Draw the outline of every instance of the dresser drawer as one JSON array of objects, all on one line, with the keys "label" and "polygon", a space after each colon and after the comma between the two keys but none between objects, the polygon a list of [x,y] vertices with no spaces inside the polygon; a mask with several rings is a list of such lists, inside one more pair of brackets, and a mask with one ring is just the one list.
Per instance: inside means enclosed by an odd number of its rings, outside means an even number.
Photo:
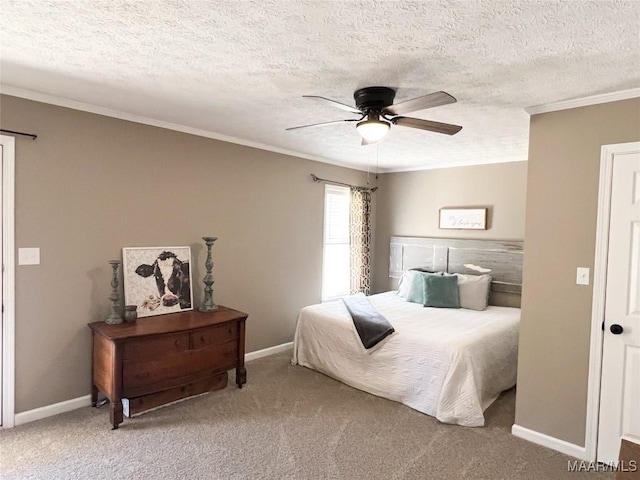
[{"label": "dresser drawer", "polygon": [[228,342],[238,337],[238,326],[236,322],[227,324],[199,329],[192,332],[192,342],[191,344],[193,349],[199,349],[211,345],[220,345]]},{"label": "dresser drawer", "polygon": [[173,382],[180,383],[180,379],[184,379],[207,372],[224,372],[236,366],[238,350],[236,342],[229,342],[222,345],[213,345],[197,350],[190,350],[180,353],[157,358],[153,360],[145,359],[132,359],[123,361],[123,396],[127,396],[133,393],[137,395],[144,391],[157,391],[154,387],[160,384],[169,384]]},{"label": "dresser drawer", "polygon": [[228,342],[221,345],[212,345],[201,349],[194,353],[194,357],[198,360],[196,360],[201,368],[207,370],[226,371],[236,367],[237,362],[238,350],[236,342]]},{"label": "dresser drawer", "polygon": [[162,383],[170,383],[202,370],[198,368],[198,361],[194,358],[193,351],[188,350],[178,354],[161,357],[154,359],[139,359],[125,360],[123,363],[123,372],[122,376],[123,386],[123,396],[136,396],[140,391],[149,392],[156,391],[155,386]]},{"label": "dresser drawer", "polygon": [[134,415],[170,402],[206,392],[226,388],[228,381],[228,376],[227,372],[215,374],[209,374],[206,378],[157,392],[130,398],[128,400],[128,415],[125,410],[125,415],[130,416]]},{"label": "dresser drawer", "polygon": [[124,361],[137,358],[144,358],[145,360],[162,357],[182,352],[189,349],[189,332],[170,334],[141,338],[127,341],[124,345],[123,352]]}]

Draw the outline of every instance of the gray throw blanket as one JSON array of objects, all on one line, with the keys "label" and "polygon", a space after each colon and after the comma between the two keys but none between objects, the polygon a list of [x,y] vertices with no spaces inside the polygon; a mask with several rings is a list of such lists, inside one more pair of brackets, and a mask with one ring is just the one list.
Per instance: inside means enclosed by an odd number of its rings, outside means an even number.
[{"label": "gray throw blanket", "polygon": [[360,293],[355,295],[344,297],[342,299],[353,320],[355,327],[364,347],[368,349],[374,346],[395,331],[389,322],[371,303],[364,294]]}]

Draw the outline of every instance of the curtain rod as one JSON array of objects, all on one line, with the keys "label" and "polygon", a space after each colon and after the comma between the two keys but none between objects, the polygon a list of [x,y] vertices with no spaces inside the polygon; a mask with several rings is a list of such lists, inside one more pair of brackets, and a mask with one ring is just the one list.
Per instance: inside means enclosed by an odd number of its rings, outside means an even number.
[{"label": "curtain rod", "polygon": [[311,177],[315,183],[316,182],[320,183],[322,182],[331,184],[344,186],[352,188],[357,188],[374,192],[379,188],[377,187],[372,187],[374,188],[366,187],[361,187],[341,182],[331,180],[323,179],[318,177],[314,174],[311,174]]},{"label": "curtain rod", "polygon": [[15,131],[3,129],[0,129],[0,132],[5,133],[16,135],[20,135],[30,137],[34,140],[38,137],[37,136],[36,134],[32,134]]}]

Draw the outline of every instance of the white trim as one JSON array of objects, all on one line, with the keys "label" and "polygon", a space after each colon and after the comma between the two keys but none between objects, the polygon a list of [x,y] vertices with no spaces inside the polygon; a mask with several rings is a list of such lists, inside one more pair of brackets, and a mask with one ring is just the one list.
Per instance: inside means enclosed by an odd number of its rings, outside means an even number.
[{"label": "white trim", "polygon": [[262,143],[178,124],[163,121],[144,116],[121,111],[46,94],[0,84],[0,93],[21,98],[105,116],[166,129],[240,145],[281,154],[329,164],[361,171],[368,171],[368,165],[357,165],[295,151],[272,146]]},{"label": "white trim", "polygon": [[0,135],[0,141],[3,147],[2,172],[2,223],[2,249],[2,259],[5,269],[3,273],[2,292],[2,301],[4,305],[4,310],[2,314],[2,398],[2,428],[9,428],[14,425],[15,401],[15,138],[7,136]]},{"label": "white trim", "polygon": [[597,449],[602,367],[602,353],[604,336],[602,329],[602,323],[604,319],[606,294],[606,283],[609,240],[609,224],[610,220],[613,166],[615,155],[640,151],[640,142],[630,142],[621,144],[603,145],[601,149],[596,236],[593,281],[591,326],[590,349],[585,438],[586,460],[591,461],[597,461]]},{"label": "white trim", "polygon": [[[91,395],[84,396],[50,405],[19,413],[15,415],[15,426],[20,425],[70,411],[80,408],[86,407],[91,405]],[[293,348],[293,342],[288,342],[283,344],[251,352],[245,355],[245,362],[247,362],[289,350]]]},{"label": "white trim", "polygon": [[251,352],[245,355],[245,362],[247,362],[275,354],[289,350],[293,348],[293,342],[288,342],[282,344]]},{"label": "white trim", "polygon": [[632,88],[634,89],[596,95],[580,98],[527,107],[524,112],[532,115],[581,107],[617,101],[640,97],[640,88]]},{"label": "white trim", "polygon": [[[348,163],[273,146],[213,132],[163,121],[144,116],[107,108],[38,92],[0,84],[0,93],[30,100],[119,119],[157,127],[245,146],[324,163],[355,170],[369,172],[369,165],[361,165]],[[417,166],[402,168],[380,168],[378,173],[397,173],[469,166],[486,165],[483,163],[479,164],[472,161],[466,161],[461,163],[431,166]],[[527,161],[527,159],[507,159],[486,163],[487,165]]]},{"label": "white trim", "polygon": [[52,416],[81,408],[91,406],[91,395],[84,395],[86,396],[79,397],[69,400],[50,405],[19,413],[15,415],[15,424],[16,426],[42,419]]},{"label": "white trim", "polygon": [[600,383],[602,363],[603,333],[601,325],[604,317],[609,224],[610,212],[610,198],[613,167],[613,157],[603,145],[601,152],[597,217],[596,228],[596,237],[593,282],[589,369],[587,399],[585,443],[588,461],[596,461],[600,395]]},{"label": "white trim", "polygon": [[620,438],[636,445],[640,445],[640,438],[634,436],[628,435],[624,435]]},{"label": "white trim", "polygon": [[458,163],[449,163],[445,165],[438,165],[416,166],[400,168],[379,168],[378,174],[397,173],[401,173],[419,171],[436,170],[443,169],[458,168],[474,166],[480,166],[502,164],[506,163],[527,162],[527,159],[506,159],[502,160],[495,160],[485,163],[479,163],[471,161],[467,161]]},{"label": "white trim", "polygon": [[582,460],[587,460],[585,447],[580,446],[534,431],[515,424],[512,427],[511,433],[515,436],[536,444],[546,447]]}]

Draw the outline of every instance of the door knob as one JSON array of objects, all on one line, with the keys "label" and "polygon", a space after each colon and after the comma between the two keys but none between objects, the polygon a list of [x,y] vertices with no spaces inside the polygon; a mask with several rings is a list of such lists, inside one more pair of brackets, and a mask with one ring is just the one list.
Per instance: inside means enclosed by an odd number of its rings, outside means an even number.
[{"label": "door knob", "polygon": [[622,326],[618,324],[612,324],[610,328],[611,333],[617,335],[621,334],[624,330]]}]

